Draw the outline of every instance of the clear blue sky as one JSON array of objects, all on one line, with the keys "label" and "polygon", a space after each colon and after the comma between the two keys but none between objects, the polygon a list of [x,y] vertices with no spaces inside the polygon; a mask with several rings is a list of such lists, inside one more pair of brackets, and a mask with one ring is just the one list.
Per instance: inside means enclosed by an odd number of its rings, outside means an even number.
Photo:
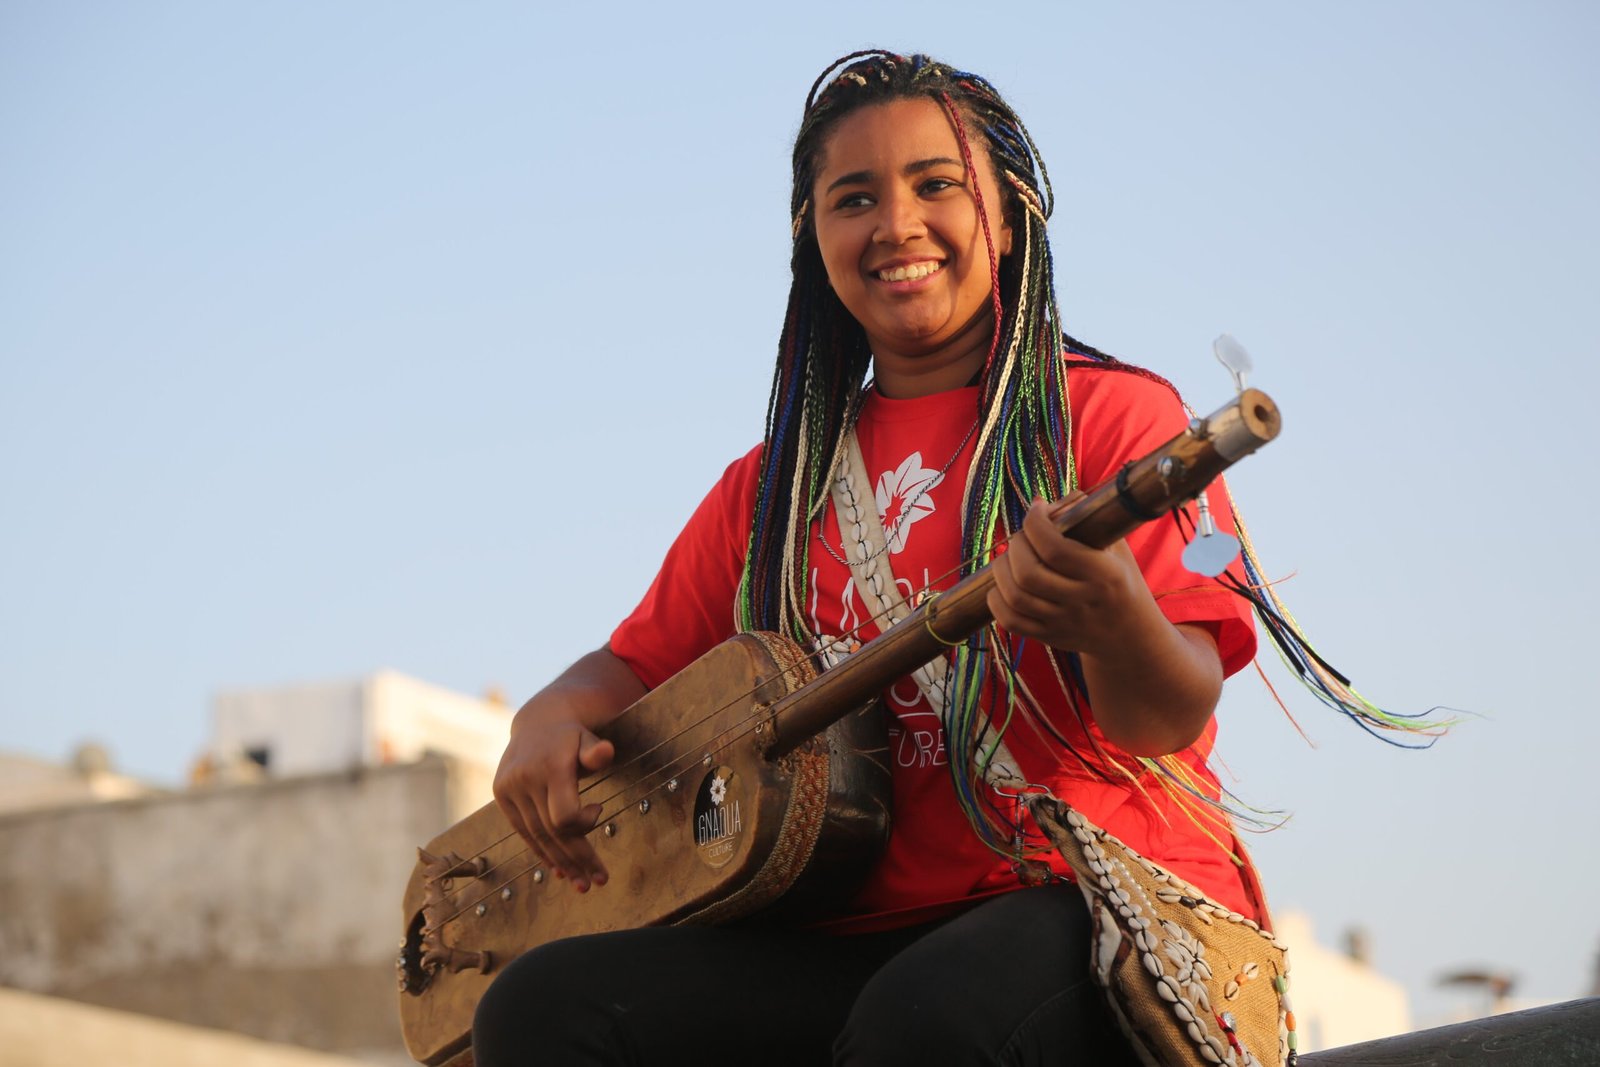
[{"label": "clear blue sky", "polygon": [[1208,344],[1225,329],[1245,343],[1286,418],[1283,438],[1239,469],[1233,485],[1269,569],[1320,648],[1372,698],[1403,711],[1444,703],[1484,713],[1425,754],[1390,751],[1296,694],[1292,706],[1319,746],[1309,749],[1248,675],[1229,684],[1220,748],[1245,799],[1295,816],[1255,845],[1276,905],[1310,910],[1325,942],[1353,923],[1371,929],[1379,967],[1406,982],[1422,1012],[1452,1003],[1430,985],[1442,969],[1479,964],[1516,971],[1530,997],[1584,993],[1600,948],[1595,820],[1596,519],[1589,426],[1599,389],[1600,10],[1587,3],[1027,4],[598,5],[583,13],[495,3],[80,4],[0,1],[0,747],[60,759],[85,737],[104,741],[125,770],[176,783],[205,742],[216,689],[357,676],[386,665],[459,690],[525,696],[605,635],[646,586],[665,545],[725,463],[758,439],[787,280],[787,151],[810,80],[834,56],[869,44],[930,52],[991,77],[1022,111],[1053,170],[1059,298],[1076,335],[1169,375],[1203,409],[1229,394]]}]

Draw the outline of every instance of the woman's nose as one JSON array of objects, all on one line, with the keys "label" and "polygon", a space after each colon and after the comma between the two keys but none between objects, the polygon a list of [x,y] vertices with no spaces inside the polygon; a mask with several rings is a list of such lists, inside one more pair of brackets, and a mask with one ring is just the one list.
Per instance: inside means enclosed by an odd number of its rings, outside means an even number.
[{"label": "woman's nose", "polygon": [[884,196],[880,201],[879,221],[875,237],[880,243],[901,245],[914,238],[925,235],[926,229],[916,198],[907,194],[895,193]]}]

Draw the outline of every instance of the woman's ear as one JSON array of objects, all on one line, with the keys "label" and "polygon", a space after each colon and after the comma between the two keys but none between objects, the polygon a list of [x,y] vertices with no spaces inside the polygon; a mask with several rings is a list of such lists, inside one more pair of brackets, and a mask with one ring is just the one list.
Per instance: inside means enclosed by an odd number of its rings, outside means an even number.
[{"label": "woman's ear", "polygon": [[1010,254],[1013,247],[1014,235],[1013,218],[1023,209],[1014,196],[1007,196],[1002,199],[1000,215],[1000,225],[996,240],[998,255],[1002,259]]}]

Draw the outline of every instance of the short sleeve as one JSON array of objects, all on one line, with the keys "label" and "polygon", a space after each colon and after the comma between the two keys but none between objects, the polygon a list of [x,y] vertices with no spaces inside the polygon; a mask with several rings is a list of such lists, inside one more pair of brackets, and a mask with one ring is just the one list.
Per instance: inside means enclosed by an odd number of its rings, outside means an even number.
[{"label": "short sleeve", "polygon": [[[1131,371],[1088,365],[1069,370],[1073,444],[1080,487],[1089,491],[1114,476],[1124,464],[1141,458],[1181,433],[1190,419],[1173,390],[1163,382]],[[1216,640],[1225,675],[1236,673],[1254,658],[1257,644],[1254,623],[1248,602],[1213,579],[1194,574],[1182,566],[1181,555],[1186,543],[1175,521],[1169,516],[1142,524],[1126,540],[1163,615],[1174,624],[1189,623],[1205,626]],[[1219,530],[1233,530],[1233,518],[1225,486],[1218,480],[1206,494],[1211,511]],[[1243,582],[1242,564],[1236,560],[1228,570]]]},{"label": "short sleeve", "polygon": [[730,465],[697,508],[668,551],[658,573],[638,606],[617,626],[609,641],[610,651],[624,661],[648,688],[656,687],[735,632],[735,602],[747,546],[759,470],[760,446]]}]

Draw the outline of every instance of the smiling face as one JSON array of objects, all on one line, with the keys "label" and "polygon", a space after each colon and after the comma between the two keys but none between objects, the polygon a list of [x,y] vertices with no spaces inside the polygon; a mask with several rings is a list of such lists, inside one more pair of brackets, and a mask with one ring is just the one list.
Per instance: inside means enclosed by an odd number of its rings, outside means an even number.
[{"label": "smiling face", "polygon": [[[923,97],[869,105],[844,117],[824,141],[812,193],[817,241],[831,287],[869,337],[879,389],[891,397],[917,396],[962,386],[984,365],[993,329],[990,262],[975,199],[954,125],[939,102]],[[970,137],[995,252],[1003,257],[1011,247],[1011,229],[1001,218],[1001,195],[980,140]]]}]

